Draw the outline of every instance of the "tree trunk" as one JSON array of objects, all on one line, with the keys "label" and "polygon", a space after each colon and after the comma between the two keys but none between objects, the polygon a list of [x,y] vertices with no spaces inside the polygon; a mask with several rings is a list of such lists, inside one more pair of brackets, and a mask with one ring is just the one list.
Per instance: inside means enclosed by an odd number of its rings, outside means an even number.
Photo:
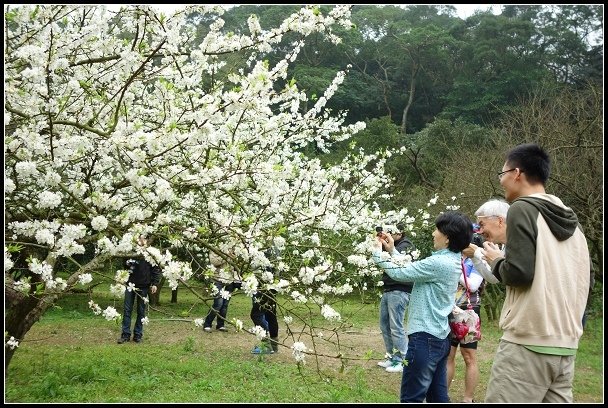
[{"label": "tree trunk", "polygon": [[177,303],[177,294],[178,290],[177,288],[173,290],[172,289],[171,299],[171,303]]},{"label": "tree trunk", "polygon": [[[33,326],[42,316],[59,298],[63,296],[66,292],[57,292],[45,293],[41,295],[34,294],[36,286],[39,282],[35,282],[32,286],[30,293],[26,294],[15,290],[12,277],[5,273],[5,341],[12,336],[21,343],[29,331]],[[77,282],[78,278],[82,273],[86,273],[99,267],[110,256],[105,254],[97,257],[84,265],[67,279],[67,287],[71,287]],[[5,347],[5,375],[8,375],[8,367],[17,348],[11,349]],[[47,257],[47,262],[54,267],[55,261]]]},{"label": "tree trunk", "polygon": [[403,112],[402,119],[401,128],[401,132],[402,136],[406,136],[406,127],[407,117],[410,107],[412,106],[415,94],[416,84],[416,79],[419,69],[418,64],[414,63],[411,74],[410,81],[410,88],[408,100]]}]

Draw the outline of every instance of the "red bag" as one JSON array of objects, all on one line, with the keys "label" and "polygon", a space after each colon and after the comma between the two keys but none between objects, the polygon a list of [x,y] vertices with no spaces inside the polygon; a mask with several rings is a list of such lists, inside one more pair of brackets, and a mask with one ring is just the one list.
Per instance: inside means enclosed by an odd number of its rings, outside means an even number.
[{"label": "red bag", "polygon": [[465,283],[468,306],[466,310],[464,310],[456,306],[454,306],[453,310],[448,317],[451,331],[450,335],[452,339],[454,339],[464,344],[481,340],[481,330],[480,319],[470,303],[470,295],[465,271],[463,263],[461,262],[462,269]]},{"label": "red bag", "polygon": [[471,307],[464,310],[456,306],[455,306],[449,317],[449,323],[451,331],[450,335],[452,339],[454,339],[464,344],[481,340],[481,335],[480,320],[478,315]]}]

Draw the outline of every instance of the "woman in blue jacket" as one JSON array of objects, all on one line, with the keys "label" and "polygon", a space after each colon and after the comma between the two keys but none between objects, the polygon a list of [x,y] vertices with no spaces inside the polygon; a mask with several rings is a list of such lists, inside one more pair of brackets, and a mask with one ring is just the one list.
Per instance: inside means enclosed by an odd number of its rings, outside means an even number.
[{"label": "woman in blue jacket", "polygon": [[[435,251],[427,258],[402,266],[392,262],[389,255],[397,255],[391,234],[381,233],[377,238],[377,243],[372,256],[374,262],[396,281],[414,282],[409,305],[407,334],[409,338],[407,353],[405,357],[400,396],[401,402],[421,402],[436,403],[449,402],[447,382],[447,360],[450,348],[448,316],[454,305],[454,296],[461,272],[461,251],[468,246],[473,234],[471,220],[461,212],[449,211],[438,216],[435,221],[436,229],[432,234]],[[388,254],[383,256],[383,246]]]}]

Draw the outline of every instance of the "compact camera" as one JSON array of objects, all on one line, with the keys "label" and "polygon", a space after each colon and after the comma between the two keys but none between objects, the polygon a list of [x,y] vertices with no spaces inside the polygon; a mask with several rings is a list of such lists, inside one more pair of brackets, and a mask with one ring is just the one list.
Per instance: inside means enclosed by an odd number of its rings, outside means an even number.
[{"label": "compact camera", "polygon": [[483,247],[483,242],[485,241],[482,235],[478,233],[473,233],[471,243],[474,244],[479,247]]},{"label": "compact camera", "polygon": [[375,229],[378,234],[382,232],[385,232],[389,234],[394,234],[399,232],[400,230],[394,225],[383,225],[381,226],[376,226]]}]

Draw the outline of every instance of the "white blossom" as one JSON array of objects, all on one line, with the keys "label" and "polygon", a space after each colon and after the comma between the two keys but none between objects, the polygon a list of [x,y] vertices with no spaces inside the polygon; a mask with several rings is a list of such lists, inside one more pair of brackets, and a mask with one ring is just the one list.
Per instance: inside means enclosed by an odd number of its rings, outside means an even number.
[{"label": "white blossom", "polygon": [[105,319],[109,321],[118,320],[119,320],[121,316],[116,310],[114,307],[108,306],[102,313]]},{"label": "white blossom", "polygon": [[299,342],[294,342],[294,343],[291,347],[293,351],[292,353],[297,363],[305,363],[305,354],[308,350],[304,343],[297,341]]},{"label": "white blossom", "polygon": [[341,319],[341,315],[337,312],[330,306],[326,304],[324,304],[321,309],[321,313],[324,318],[331,321],[335,320],[336,321],[340,321]]},{"label": "white blossom", "polygon": [[95,217],[91,220],[91,224],[92,228],[98,231],[102,231],[106,229],[108,225],[108,221],[105,216],[101,215]]},{"label": "white blossom", "polygon": [[12,350],[19,346],[19,341],[12,336],[6,341],[5,346],[5,347],[9,347]]}]

